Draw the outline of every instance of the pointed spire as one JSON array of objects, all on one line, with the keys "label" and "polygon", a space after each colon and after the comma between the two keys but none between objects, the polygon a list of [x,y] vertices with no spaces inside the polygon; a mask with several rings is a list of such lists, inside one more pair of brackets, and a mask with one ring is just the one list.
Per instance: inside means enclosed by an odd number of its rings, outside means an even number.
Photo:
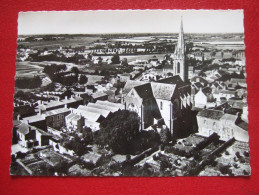
[{"label": "pointed spire", "polygon": [[181,21],[179,34],[178,39],[177,47],[175,49],[175,55],[179,57],[183,57],[185,52],[184,44],[184,40],[183,27],[182,17],[181,16]]}]

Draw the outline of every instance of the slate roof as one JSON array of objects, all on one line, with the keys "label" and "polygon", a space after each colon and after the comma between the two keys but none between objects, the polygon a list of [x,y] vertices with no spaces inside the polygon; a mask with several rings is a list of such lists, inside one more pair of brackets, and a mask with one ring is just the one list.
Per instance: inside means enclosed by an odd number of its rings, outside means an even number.
[{"label": "slate roof", "polygon": [[151,85],[153,93],[153,95],[156,99],[171,100],[172,97],[176,87],[176,85],[169,84],[159,83],[152,82]]},{"label": "slate roof", "polygon": [[153,95],[151,85],[150,83],[146,83],[146,84],[134,87],[134,88],[140,97],[145,100],[146,99],[154,98],[153,97]]},{"label": "slate roof", "polygon": [[197,116],[208,118],[218,120],[225,114],[221,111],[213,110],[206,109],[201,111],[200,111]]}]

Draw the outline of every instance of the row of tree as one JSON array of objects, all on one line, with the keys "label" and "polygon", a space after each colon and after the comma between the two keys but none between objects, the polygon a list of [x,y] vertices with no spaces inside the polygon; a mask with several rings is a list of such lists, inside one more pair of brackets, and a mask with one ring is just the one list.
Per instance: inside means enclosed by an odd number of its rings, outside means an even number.
[{"label": "row of tree", "polygon": [[31,78],[19,78],[15,80],[15,87],[17,87],[23,89],[33,89],[37,88],[41,86],[42,82],[41,78],[39,76],[35,76]]}]

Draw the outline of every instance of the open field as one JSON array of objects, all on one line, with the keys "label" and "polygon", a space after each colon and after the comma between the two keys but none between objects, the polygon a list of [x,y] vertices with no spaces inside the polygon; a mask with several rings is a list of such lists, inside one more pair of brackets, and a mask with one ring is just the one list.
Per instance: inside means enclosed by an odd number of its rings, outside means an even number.
[{"label": "open field", "polygon": [[34,64],[28,61],[24,61],[26,62],[16,62],[16,78],[23,77],[32,77],[38,75],[44,75],[44,73],[42,73],[43,67],[40,66],[36,64]]},{"label": "open field", "polygon": [[18,42],[18,45],[22,45],[21,44],[28,47],[32,49],[42,49],[46,48],[51,49],[58,49],[60,46],[65,47],[69,47],[69,46],[73,47],[88,46],[92,44],[92,42],[96,41],[97,40],[102,38],[100,37],[89,37],[83,36],[81,37],[65,38],[65,40],[61,40],[43,41],[25,42]]}]

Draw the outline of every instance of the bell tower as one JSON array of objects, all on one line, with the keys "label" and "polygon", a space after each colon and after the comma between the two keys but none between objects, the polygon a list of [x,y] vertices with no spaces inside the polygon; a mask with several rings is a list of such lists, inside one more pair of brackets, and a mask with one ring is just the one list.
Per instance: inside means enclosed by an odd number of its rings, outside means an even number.
[{"label": "bell tower", "polygon": [[178,75],[183,79],[181,80],[186,81],[188,78],[188,72],[186,68],[185,59],[185,50],[184,37],[183,28],[182,17],[181,19],[181,23],[180,28],[177,45],[175,49],[173,60],[174,60],[173,65],[173,71],[174,75]]}]

